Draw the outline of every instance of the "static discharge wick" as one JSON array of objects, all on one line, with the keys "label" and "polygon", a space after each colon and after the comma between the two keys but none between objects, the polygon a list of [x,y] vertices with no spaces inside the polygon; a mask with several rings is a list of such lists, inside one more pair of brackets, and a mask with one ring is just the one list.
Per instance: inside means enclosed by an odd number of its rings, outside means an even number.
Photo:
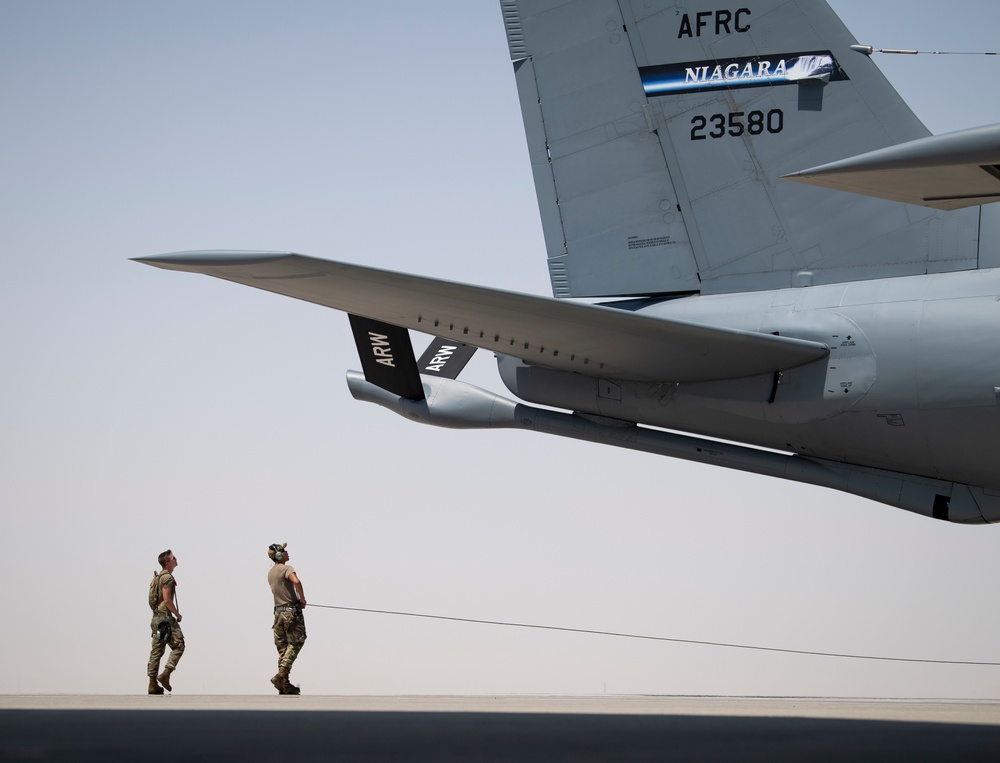
[{"label": "static discharge wick", "polygon": [[867,45],[852,45],[851,49],[869,56],[875,53],[913,55],[921,54],[932,55],[974,55],[997,56],[998,52],[966,52],[944,51],[921,51],[910,49],[880,49]]}]

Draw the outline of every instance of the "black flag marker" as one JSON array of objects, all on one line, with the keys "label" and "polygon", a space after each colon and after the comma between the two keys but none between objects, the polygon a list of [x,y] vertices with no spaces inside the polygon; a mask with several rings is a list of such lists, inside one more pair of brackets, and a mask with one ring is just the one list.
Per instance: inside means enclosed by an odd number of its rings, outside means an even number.
[{"label": "black flag marker", "polygon": [[366,380],[379,387],[409,400],[423,400],[424,396],[408,331],[404,328],[351,314],[349,318]]},{"label": "black flag marker", "polygon": [[477,348],[469,345],[440,337],[436,337],[427,348],[418,361],[417,365],[419,373],[455,380],[474,354]]}]

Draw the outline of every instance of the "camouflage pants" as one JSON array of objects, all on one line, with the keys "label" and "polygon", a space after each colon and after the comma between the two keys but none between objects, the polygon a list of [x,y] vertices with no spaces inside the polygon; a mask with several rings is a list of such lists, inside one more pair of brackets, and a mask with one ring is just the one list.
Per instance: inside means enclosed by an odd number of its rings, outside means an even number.
[{"label": "camouflage pants", "polygon": [[[154,614],[150,624],[152,635],[152,642],[150,656],[147,668],[147,676],[156,677],[159,670],[159,663],[168,645],[172,651],[166,663],[166,668],[175,669],[177,664],[185,649],[184,637],[179,624],[172,616]],[[170,626],[164,633],[165,638],[161,638],[159,624],[165,620]]]},{"label": "camouflage pants", "polygon": [[273,628],[274,640],[279,657],[278,667],[290,671],[295,660],[307,637],[304,618],[301,612],[289,611],[275,612]]}]

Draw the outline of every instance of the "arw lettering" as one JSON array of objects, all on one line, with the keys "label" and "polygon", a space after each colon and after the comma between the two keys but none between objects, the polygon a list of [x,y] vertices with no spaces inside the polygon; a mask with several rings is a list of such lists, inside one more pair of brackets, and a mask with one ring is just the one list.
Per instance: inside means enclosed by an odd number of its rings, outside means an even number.
[{"label": "arw lettering", "polygon": [[456,346],[442,346],[431,360],[429,364],[425,367],[426,371],[440,372],[457,348]]},{"label": "arw lettering", "polygon": [[740,8],[734,11],[726,9],[698,12],[693,15],[686,13],[682,16],[677,39],[688,37],[700,37],[704,34],[711,34],[713,29],[715,37],[723,34],[742,33],[748,32],[750,28],[749,17],[752,11],[747,8]]},{"label": "arw lettering", "polygon": [[369,336],[373,352],[376,362],[391,367],[395,368],[391,347],[387,336],[373,332],[369,332]]}]

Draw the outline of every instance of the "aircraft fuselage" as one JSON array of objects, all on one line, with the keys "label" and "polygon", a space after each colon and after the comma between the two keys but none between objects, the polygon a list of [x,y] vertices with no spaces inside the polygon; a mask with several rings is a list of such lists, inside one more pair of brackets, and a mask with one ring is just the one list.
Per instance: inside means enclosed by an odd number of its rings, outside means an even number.
[{"label": "aircraft fuselage", "polygon": [[522,400],[820,458],[1000,490],[1000,470],[996,468],[997,439],[1000,434],[1000,269],[895,278],[736,294],[689,297],[656,303],[637,311],[645,315],[825,342],[832,350],[827,358],[777,374],[712,382],[682,383],[600,379],[527,365],[511,358],[500,358],[500,372],[508,388]]}]

